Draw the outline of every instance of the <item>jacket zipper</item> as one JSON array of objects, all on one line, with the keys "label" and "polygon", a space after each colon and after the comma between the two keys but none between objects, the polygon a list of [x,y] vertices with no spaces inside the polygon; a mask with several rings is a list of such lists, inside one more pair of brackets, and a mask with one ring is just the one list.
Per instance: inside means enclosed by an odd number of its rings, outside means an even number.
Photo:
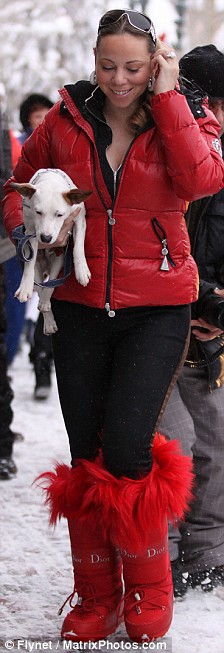
[{"label": "jacket zipper", "polygon": [[107,209],[108,219],[108,259],[107,274],[106,293],[106,297],[105,308],[107,311],[109,317],[115,317],[115,312],[110,306],[110,291],[111,285],[112,265],[113,243],[113,235],[112,237],[113,226],[117,223],[113,215],[113,208],[115,200],[117,187],[117,174],[118,170],[122,167],[120,165],[117,171],[113,171],[114,183],[114,198],[111,209]]},{"label": "jacket zipper", "polygon": [[[113,215],[113,209],[115,204],[117,191],[117,172],[123,168],[124,164],[132,145],[132,142],[128,149],[121,165],[117,171],[113,171],[114,179],[114,196],[111,208],[107,208],[106,204],[103,197],[98,185],[96,177],[96,165],[93,166],[94,170],[94,179],[96,188],[99,196],[103,205],[106,210],[108,217],[108,259],[106,283],[106,289],[105,308],[109,317],[115,317],[116,313],[110,306],[110,293],[111,285],[112,263],[112,250],[113,252],[112,234],[113,226],[117,223]],[[93,159],[95,162],[95,151],[94,146],[92,143],[93,155]]]},{"label": "jacket zipper", "polygon": [[[112,203],[112,207],[109,209],[106,204],[99,187],[97,182],[96,173],[96,165],[93,166],[94,174],[94,179],[96,188],[99,196],[108,216],[108,259],[106,281],[106,287],[105,308],[109,317],[115,317],[115,312],[110,306],[110,289],[111,283],[112,261],[112,228],[116,221],[113,217],[113,208],[115,201],[115,195]],[[95,160],[95,153],[94,146],[92,143],[93,157],[94,162]],[[114,188],[116,192],[116,173],[114,173],[115,177],[114,178]]]},{"label": "jacket zipper", "polygon": [[115,317],[115,312],[110,306],[110,289],[111,285],[112,263],[112,248],[113,250],[112,241],[112,229],[116,222],[116,221],[113,217],[113,213],[112,209],[107,209],[108,219],[108,260],[107,273],[106,292],[106,296],[105,309],[107,310],[109,318],[110,317]]}]

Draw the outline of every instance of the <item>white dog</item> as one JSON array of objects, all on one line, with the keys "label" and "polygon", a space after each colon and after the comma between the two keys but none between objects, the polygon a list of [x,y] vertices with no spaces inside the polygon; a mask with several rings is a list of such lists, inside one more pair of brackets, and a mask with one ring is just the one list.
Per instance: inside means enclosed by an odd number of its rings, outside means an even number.
[{"label": "white dog", "polygon": [[[73,256],[75,275],[78,282],[84,286],[88,285],[91,275],[85,258],[84,245],[86,226],[84,200],[92,193],[79,190],[65,172],[58,169],[39,169],[28,183],[11,183],[12,187],[20,193],[23,198],[23,213],[25,229],[25,234],[32,235],[32,242],[33,254],[32,258],[24,262],[24,269],[20,285],[15,294],[20,302],[25,302],[33,296],[34,281],[38,283],[43,283],[47,276],[49,280],[56,279],[63,265],[64,255],[63,248],[61,255],[57,256],[53,249],[38,249],[38,243],[48,243],[52,245],[57,239],[65,219],[80,205],[80,212],[74,220],[73,235],[74,241]],[[38,309],[43,313],[44,321],[44,333],[49,335],[57,331],[57,326],[52,312],[50,299],[53,292],[53,288],[37,286],[39,301]],[[27,246],[25,244],[25,254]]]}]

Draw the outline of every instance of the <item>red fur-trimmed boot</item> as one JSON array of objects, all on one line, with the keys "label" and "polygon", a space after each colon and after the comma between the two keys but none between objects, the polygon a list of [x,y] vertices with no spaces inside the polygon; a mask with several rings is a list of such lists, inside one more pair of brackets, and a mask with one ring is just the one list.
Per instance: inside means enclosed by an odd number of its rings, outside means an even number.
[{"label": "red fur-trimmed boot", "polygon": [[75,582],[74,591],[70,599],[70,604],[75,593],[77,593],[77,603],[70,613],[66,616],[62,626],[61,635],[63,639],[75,641],[94,641],[102,639],[115,632],[118,624],[118,615],[117,608],[123,595],[123,590],[121,578],[121,559],[119,553],[112,544],[105,543],[99,533],[89,528],[88,523],[79,524],[75,519],[68,521],[71,543]]},{"label": "red fur-trimmed boot", "polygon": [[[46,492],[46,502],[50,507],[50,521],[53,525],[59,516],[67,517],[70,537],[75,580],[73,593],[67,599],[60,610],[60,614],[68,600],[72,610],[66,616],[62,626],[61,635],[63,639],[85,642],[100,640],[115,632],[118,625],[122,620],[118,615],[119,607],[122,603],[123,590],[122,573],[122,563],[120,554],[117,548],[102,535],[100,525],[96,528],[95,524],[89,524],[88,518],[80,521],[78,514],[81,509],[81,496],[83,487],[86,483],[86,472],[78,465],[72,469],[64,465],[57,465],[55,473],[51,472],[41,475],[37,481]],[[76,604],[73,608],[72,601],[76,594]]]},{"label": "red fur-trimmed boot", "polygon": [[97,520],[105,535],[119,547],[122,555],[125,587],[124,608],[124,618],[127,631],[132,641],[143,642],[162,637],[168,630],[172,620],[173,602],[173,593],[172,578],[168,550],[167,520],[175,521],[182,519],[192,497],[191,490],[193,479],[191,459],[182,455],[178,441],[167,442],[164,437],[157,433],[154,439],[152,450],[153,460],[152,470],[146,477],[134,480],[125,477],[118,479],[112,476],[103,466],[100,460],[93,463],[86,461],[79,461],[85,472],[85,490],[83,497],[81,519]]},{"label": "red fur-trimmed boot", "polygon": [[171,568],[168,550],[168,536],[167,519],[163,518],[158,528],[152,530],[151,535],[148,527],[148,543],[147,548],[140,553],[135,551],[130,542],[129,546],[121,551],[123,562],[123,569],[125,588],[125,605],[124,610],[126,630],[131,639],[137,642],[147,642],[164,636],[171,624],[173,611],[173,588]]}]

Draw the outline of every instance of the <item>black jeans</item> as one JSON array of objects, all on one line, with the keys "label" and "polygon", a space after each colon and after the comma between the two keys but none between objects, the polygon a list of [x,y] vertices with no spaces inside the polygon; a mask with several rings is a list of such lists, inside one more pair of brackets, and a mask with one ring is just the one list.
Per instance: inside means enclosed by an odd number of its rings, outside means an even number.
[{"label": "black jeans", "polygon": [[79,458],[93,460],[102,445],[105,466],[112,474],[118,477],[125,475],[131,478],[137,478],[140,473],[148,473],[151,468],[150,442],[170,384],[183,355],[189,330],[190,316],[189,306],[167,307],[140,307],[117,310],[115,318],[109,318],[106,311],[62,301],[52,300],[52,306],[58,327],[58,331],[52,338],[55,364],[61,407],[69,438],[72,460]]}]

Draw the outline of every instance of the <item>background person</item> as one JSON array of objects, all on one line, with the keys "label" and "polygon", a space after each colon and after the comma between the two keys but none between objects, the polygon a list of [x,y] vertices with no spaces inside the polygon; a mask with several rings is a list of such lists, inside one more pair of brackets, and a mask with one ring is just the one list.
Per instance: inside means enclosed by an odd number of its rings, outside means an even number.
[{"label": "background person", "polygon": [[[11,241],[7,236],[4,226],[1,204],[0,202],[0,480],[9,480],[14,477],[17,471],[16,465],[13,459],[13,446],[16,434],[12,431],[11,426],[13,418],[12,403],[13,393],[8,374],[8,366],[7,349],[5,340],[6,326],[6,311],[5,307],[6,295],[6,282],[4,268],[4,263],[15,256],[15,248]],[[3,185],[12,171],[12,137],[9,130],[7,113],[2,100],[0,103],[0,196],[2,199],[3,189]],[[1,84],[1,97],[6,94],[3,93]]]},{"label": "background person", "polygon": [[25,97],[20,106],[20,119],[23,129],[19,138],[20,143],[23,144],[27,138],[31,135],[35,128],[41,123],[49,109],[53,106],[53,102],[46,96],[42,94],[37,93],[33,93]]},{"label": "background person", "polygon": [[[4,311],[6,311],[7,321],[4,317],[4,339],[6,343],[8,365],[12,362],[14,356],[18,349],[20,337],[23,328],[24,322],[25,307],[21,304],[15,301],[11,293],[11,284],[13,286],[15,273],[17,279],[21,279],[21,270],[17,258],[15,248],[9,247],[10,242],[6,238],[6,234],[2,223],[1,230],[1,234],[5,241],[1,243],[3,267],[2,273],[4,276]],[[21,146],[12,129],[9,129],[8,122],[6,95],[4,85],[0,82],[0,97],[2,117],[2,145],[2,153],[1,157],[3,161],[10,161],[10,170],[14,169],[21,151]],[[3,185],[7,177],[7,173],[5,176],[5,167],[3,162],[1,169],[1,201],[3,192]],[[3,245],[6,246],[7,251],[11,250],[10,257],[3,255]]]},{"label": "background person", "polygon": [[[170,530],[170,552],[172,563],[175,596],[184,596],[190,583],[193,588],[200,585],[204,591],[208,591],[220,584],[224,584],[224,379],[224,316],[222,329],[213,324],[215,311],[213,295],[208,304],[207,311],[203,312],[200,299],[193,312],[191,343],[186,362],[167,405],[160,427],[165,434],[171,438],[179,437],[183,450],[188,454],[193,453],[194,470],[196,475],[195,490],[195,499],[185,521],[177,531]],[[224,287],[224,188],[216,194],[206,197],[191,204],[186,217],[192,245],[192,252],[197,263],[201,280],[201,295],[207,287],[203,282],[207,282],[220,289]],[[182,57],[179,63],[182,75],[196,85],[202,95],[208,95],[209,105],[220,124],[220,137],[224,138],[224,54],[211,44],[197,47]],[[223,296],[223,290],[217,290],[216,300],[219,294]]]},{"label": "background person", "polygon": [[[44,474],[42,480],[50,505],[52,523],[61,515],[68,517],[78,602],[63,622],[62,637],[76,641],[96,640],[111,634],[115,630],[122,607],[122,566],[125,586],[124,620],[130,639],[141,642],[161,636],[168,630],[172,617],[173,588],[167,544],[167,515],[182,516],[191,495],[191,460],[183,456],[175,442],[167,443],[159,433],[153,439],[163,405],[184,359],[190,323],[190,304],[197,296],[197,267],[190,255],[188,235],[184,219],[186,202],[221,189],[224,182],[224,165],[216,146],[219,125],[209,110],[197,107],[196,121],[184,95],[176,89],[179,69],[175,53],[157,41],[153,24],[147,16],[130,10],[114,10],[106,13],[100,20],[95,53],[95,70],[91,77],[92,86],[87,80],[65,86],[60,93],[62,100],[47,113],[43,122],[24,144],[21,158],[15,170],[15,181],[26,182],[37,169],[52,166],[63,169],[80,189],[93,191],[86,202],[87,222],[85,250],[92,277],[86,288],[78,284],[73,271],[67,281],[55,291],[52,306],[59,330],[52,338],[60,401],[69,438],[73,468],[58,464],[56,471]],[[22,221],[21,200],[8,181],[4,205],[5,221],[9,234]],[[77,210],[66,221],[54,246],[65,246]]]}]

